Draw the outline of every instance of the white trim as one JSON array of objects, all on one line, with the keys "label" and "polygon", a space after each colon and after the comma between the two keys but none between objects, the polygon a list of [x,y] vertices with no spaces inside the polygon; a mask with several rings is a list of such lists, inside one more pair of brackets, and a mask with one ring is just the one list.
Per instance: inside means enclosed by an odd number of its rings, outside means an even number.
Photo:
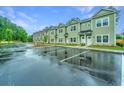
[{"label": "white trim", "polygon": [[[103,17],[95,20],[95,26],[96,28],[105,27],[109,27],[110,23],[110,20],[108,15],[107,17]],[[104,19],[107,18],[108,20],[108,25],[104,26],[103,25],[103,19]],[[101,26],[99,27],[97,27],[97,21],[100,20],[101,22]]]}]

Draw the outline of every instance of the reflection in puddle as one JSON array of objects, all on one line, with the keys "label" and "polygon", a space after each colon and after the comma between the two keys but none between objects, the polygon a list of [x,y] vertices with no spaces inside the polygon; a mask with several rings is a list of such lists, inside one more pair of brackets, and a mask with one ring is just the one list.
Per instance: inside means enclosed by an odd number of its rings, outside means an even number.
[{"label": "reflection in puddle", "polygon": [[[34,49],[29,46],[27,47],[20,47],[19,45],[13,46],[15,45],[4,46],[0,46],[0,85],[120,85],[121,83],[121,64],[122,60],[121,59],[121,55],[117,54],[108,53],[92,51],[81,49],[72,48],[58,47],[52,47],[38,48]],[[8,64],[3,64],[6,62]]]},{"label": "reflection in puddle", "polygon": [[[107,81],[108,85],[110,84],[111,85],[120,85],[121,81],[121,59],[120,55],[116,54],[100,52],[90,51],[87,53],[81,54],[78,56],[74,56],[84,51],[84,52],[87,50],[79,49],[75,49],[60,47],[62,48],[58,47],[50,47],[52,48],[47,48],[41,49],[42,51],[40,52],[41,54],[43,50],[44,51],[43,53],[46,55],[52,56],[59,60],[59,61],[65,59],[69,59],[64,61],[65,62],[71,64],[75,66],[81,70],[86,72],[93,76],[97,77],[103,80]],[[68,58],[71,57],[73,58]]]}]

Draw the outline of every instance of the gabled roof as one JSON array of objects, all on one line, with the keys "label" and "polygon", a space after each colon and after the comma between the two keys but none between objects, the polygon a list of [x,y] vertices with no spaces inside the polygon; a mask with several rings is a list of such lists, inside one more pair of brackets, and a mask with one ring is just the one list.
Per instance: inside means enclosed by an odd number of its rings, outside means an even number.
[{"label": "gabled roof", "polygon": [[46,27],[42,30],[44,31],[48,31],[49,29],[49,27]]},{"label": "gabled roof", "polygon": [[105,11],[107,12],[103,14],[106,15],[113,13],[117,13],[117,11],[112,9],[101,9],[92,16],[93,18],[99,14],[100,14],[100,12]]},{"label": "gabled roof", "polygon": [[80,21],[81,23],[91,21],[91,18],[88,18]]},{"label": "gabled roof", "polygon": [[80,22],[80,19],[78,18],[74,18],[70,19],[67,23],[67,25],[70,25],[75,24]]},{"label": "gabled roof", "polygon": [[61,28],[61,27],[65,27],[66,25],[62,23],[59,23],[58,27]]},{"label": "gabled roof", "polygon": [[57,29],[57,26],[51,26],[50,25],[49,30],[53,30]]}]

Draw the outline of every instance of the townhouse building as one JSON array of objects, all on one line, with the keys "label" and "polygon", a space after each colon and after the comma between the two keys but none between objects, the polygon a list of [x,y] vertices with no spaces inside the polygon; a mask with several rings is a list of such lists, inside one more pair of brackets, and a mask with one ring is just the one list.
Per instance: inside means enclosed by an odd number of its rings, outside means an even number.
[{"label": "townhouse building", "polygon": [[67,25],[60,23],[57,28],[57,32],[56,33],[57,37],[55,38],[57,38],[57,42],[55,43],[66,43],[67,39],[66,41],[66,37],[65,34],[67,30],[66,31],[66,26]]},{"label": "townhouse building", "polygon": [[43,42],[44,34],[46,31],[46,34],[48,37],[47,43],[59,43],[76,44],[82,44],[82,43],[89,46],[90,45],[104,45],[115,46],[116,44],[116,17],[117,11],[110,9],[102,9],[97,12],[90,18],[82,20],[81,20],[78,18],[73,18],[70,20],[65,24],[60,23],[58,26],[52,26],[48,27],[42,31],[37,32],[33,34],[33,39],[35,43],[38,42]]}]

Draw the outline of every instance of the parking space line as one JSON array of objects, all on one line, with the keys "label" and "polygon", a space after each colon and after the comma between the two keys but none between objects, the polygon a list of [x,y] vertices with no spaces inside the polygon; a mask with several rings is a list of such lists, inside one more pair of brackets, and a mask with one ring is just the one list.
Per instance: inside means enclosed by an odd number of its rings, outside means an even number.
[{"label": "parking space line", "polygon": [[89,51],[84,51],[80,53],[70,57],[64,59],[59,62],[64,62],[66,60],[79,56],[80,54],[84,54],[90,51],[88,50]]}]

